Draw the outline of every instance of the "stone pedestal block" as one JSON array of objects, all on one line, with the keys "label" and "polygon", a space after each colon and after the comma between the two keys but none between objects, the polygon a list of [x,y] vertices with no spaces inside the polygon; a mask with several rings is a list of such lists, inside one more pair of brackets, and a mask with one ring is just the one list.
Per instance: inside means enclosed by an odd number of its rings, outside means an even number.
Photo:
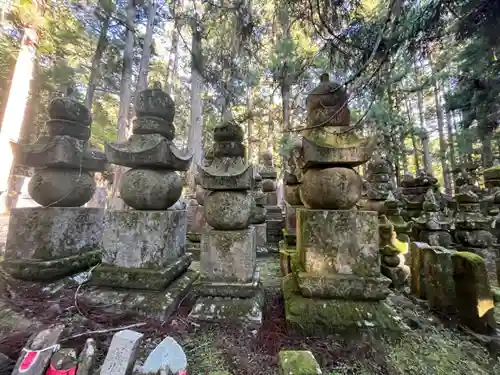
[{"label": "stone pedestal block", "polygon": [[456,299],[455,286],[453,278],[453,268],[452,257],[456,252],[452,250],[448,250],[442,247],[433,247],[423,249],[424,276],[425,278],[425,292],[429,305],[429,307],[447,315],[451,315],[456,313]]},{"label": "stone pedestal block", "polygon": [[315,210],[300,208],[297,212],[297,248],[301,265],[304,271],[318,275],[329,275],[334,274],[353,275],[363,277],[378,277],[380,273],[378,220],[376,212],[367,211],[337,210]]},{"label": "stone pedestal block", "polygon": [[424,270],[424,250],[429,248],[428,244],[420,242],[412,242],[410,246],[411,260],[410,266],[411,272],[411,281],[410,286],[412,294],[421,299],[426,299],[426,288]]},{"label": "stone pedestal block", "polygon": [[267,192],[266,195],[266,205],[269,206],[277,206],[278,202],[277,196],[277,192],[275,191],[271,191],[273,192]]},{"label": "stone pedestal block", "polygon": [[218,281],[239,282],[246,283],[252,280],[255,267],[256,257],[256,235],[254,226],[246,229],[230,231],[210,230],[202,234],[200,262],[201,260],[200,268],[201,280]]},{"label": "stone pedestal block", "polygon": [[109,211],[106,216],[103,241],[103,263],[125,268],[151,268],[155,269],[166,265],[176,260],[185,254],[187,222],[185,210],[148,211],[142,211],[128,210],[126,211]]},{"label": "stone pedestal block", "polygon": [[466,252],[457,252],[452,257],[454,271],[453,276],[455,283],[455,288],[457,297],[457,309],[461,323],[481,334],[493,334],[496,330],[496,323],[494,313],[494,303],[487,276],[484,261],[479,255]]},{"label": "stone pedestal block", "polygon": [[68,208],[60,207],[32,207],[15,209],[11,210],[3,267],[16,278],[38,281],[54,280],[86,269],[99,262],[102,243],[104,210],[97,208],[73,207]]},{"label": "stone pedestal block", "polygon": [[286,203],[285,210],[286,215],[285,222],[285,227],[287,232],[291,235],[296,234],[296,209],[299,208],[305,208],[302,206],[294,206],[287,204]]},{"label": "stone pedestal block", "polygon": [[283,215],[281,207],[279,206],[273,205],[275,206],[266,206],[266,219],[269,220],[283,220]]},{"label": "stone pedestal block", "polygon": [[267,227],[266,223],[261,223],[263,224],[254,224],[256,235],[256,245],[258,249],[261,248],[265,248],[267,244]]}]

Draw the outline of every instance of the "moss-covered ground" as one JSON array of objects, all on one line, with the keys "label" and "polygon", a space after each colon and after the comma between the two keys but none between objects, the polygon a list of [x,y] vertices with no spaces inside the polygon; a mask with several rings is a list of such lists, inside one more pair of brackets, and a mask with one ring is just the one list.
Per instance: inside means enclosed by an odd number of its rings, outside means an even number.
[{"label": "moss-covered ground", "polygon": [[[152,348],[167,335],[175,337],[185,349],[188,358],[190,375],[278,375],[278,354],[281,349],[312,350],[325,375],[477,375],[500,374],[500,366],[495,357],[483,346],[468,335],[460,331],[450,322],[443,322],[426,310],[401,294],[391,295],[388,302],[407,326],[403,335],[398,338],[387,335],[374,336],[368,333],[355,332],[321,337],[307,337],[288,334],[285,326],[283,302],[280,292],[279,262],[276,256],[257,259],[261,269],[261,279],[267,293],[266,309],[261,331],[245,331],[237,327],[219,326],[213,324],[201,325],[188,319],[188,313],[193,301],[189,296],[183,301],[175,315],[167,322],[145,321],[145,326],[134,328],[145,333],[145,339],[142,348],[141,359],[145,357]],[[53,288],[49,295],[33,288],[20,291],[18,285],[7,286],[4,298],[9,304],[9,308],[29,318],[44,323],[64,322],[69,329],[69,335],[100,329],[123,326],[144,321],[138,317],[110,315],[82,304],[74,306],[75,289]],[[14,345],[9,332],[1,329],[7,314],[0,314],[0,350],[12,356],[23,347],[23,340]],[[98,340],[102,360],[113,333],[92,336]],[[26,328],[19,326],[15,338],[19,341],[19,331]],[[78,347],[82,340],[70,343]],[[6,306],[0,305],[1,311],[6,310]],[[191,267],[195,269],[199,266],[195,263]],[[58,303],[58,310],[52,307]]]}]

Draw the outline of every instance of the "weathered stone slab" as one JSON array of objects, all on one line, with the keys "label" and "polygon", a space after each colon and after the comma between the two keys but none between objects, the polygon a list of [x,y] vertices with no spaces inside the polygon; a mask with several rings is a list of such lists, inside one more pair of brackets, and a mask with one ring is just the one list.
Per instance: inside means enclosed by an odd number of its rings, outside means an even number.
[{"label": "weathered stone slab", "polygon": [[52,355],[50,362],[50,367],[58,371],[67,371],[78,367],[78,361],[77,354],[75,349],[67,348],[61,348]]},{"label": "weathered stone slab", "polygon": [[103,305],[106,311],[117,313],[132,312],[144,316],[156,319],[163,320],[168,319],[176,310],[179,304],[189,291],[192,285],[199,275],[198,272],[189,270],[171,284],[164,291],[127,290],[100,288],[91,288],[81,297],[86,299],[93,305]]},{"label": "weathered stone slab", "polygon": [[105,287],[154,290],[162,290],[169,285],[189,268],[191,262],[191,258],[189,254],[185,254],[167,265],[160,268],[129,268],[113,266],[114,265],[102,264],[94,269],[90,283],[94,285]]},{"label": "weathered stone slab", "polygon": [[5,260],[48,260],[79,255],[89,251],[101,249],[102,243],[104,210],[97,208],[75,207],[31,207],[25,208],[12,209],[10,216],[9,227],[6,244]]},{"label": "weathered stone slab", "polygon": [[266,195],[266,203],[264,203],[268,206],[277,206],[278,202],[277,193],[276,191],[271,191],[273,192],[267,192]]},{"label": "weathered stone slab", "polygon": [[253,176],[254,172],[251,165],[239,164],[233,166],[223,165],[218,165],[214,163],[208,167],[198,166],[198,171],[200,178],[200,184],[204,189],[211,190],[252,190],[254,181]]},{"label": "weathered stone slab", "polygon": [[87,339],[78,359],[78,367],[76,375],[92,375],[94,372],[94,367],[96,362],[97,356],[97,345],[95,340],[91,338]]},{"label": "weathered stone slab", "polygon": [[262,323],[263,310],[265,299],[265,295],[263,290],[259,290],[253,297],[249,298],[213,297],[202,297],[198,299],[189,316],[190,318],[202,321],[215,322],[228,322],[237,324],[241,324],[247,328],[254,329],[259,329]]},{"label": "weathered stone slab", "polygon": [[447,315],[456,313],[455,290],[455,286],[453,278],[453,269],[452,256],[456,251],[446,249],[442,247],[423,248],[424,275],[425,277],[425,292],[430,308],[437,310]]},{"label": "weathered stone slab", "polygon": [[251,281],[254,274],[256,259],[256,251],[255,246],[256,240],[254,227],[247,228],[249,229],[229,231],[210,230],[203,234],[201,243],[200,270],[201,278],[207,280],[214,281],[237,282],[245,283]]},{"label": "weathered stone slab", "polygon": [[256,236],[256,244],[257,248],[265,248],[267,244],[267,227],[266,223],[261,223],[263,224],[252,224],[255,228]]},{"label": "weathered stone slab", "polygon": [[[25,350],[24,350],[18,360],[12,373],[12,375],[17,375],[21,374],[26,375],[43,375],[45,372],[50,362],[54,350],[48,350],[40,351],[35,361],[30,364],[25,361],[26,357],[31,354]],[[31,351],[37,351],[43,349],[48,348],[57,344],[64,329],[64,325],[57,325],[57,326],[43,330],[33,335],[28,341],[25,346],[25,348]]]},{"label": "weathered stone slab", "polygon": [[194,242],[201,242],[201,233],[206,229],[208,229],[208,225],[206,222],[204,214],[204,207],[200,205],[194,206],[187,206],[187,227],[188,239]]},{"label": "weathered stone slab", "polygon": [[351,332],[355,330],[375,330],[384,334],[401,331],[400,319],[393,310],[388,307],[383,301],[362,301],[310,298],[302,296],[299,291],[293,274],[289,274],[282,279],[282,290],[285,306],[285,317],[288,329],[301,331],[306,334],[314,335],[344,332]]},{"label": "weathered stone slab", "polygon": [[282,221],[283,219],[283,213],[281,207],[280,207],[276,205],[268,205],[270,206],[266,206],[266,220],[277,220]]},{"label": "weathered stone slab", "polygon": [[321,369],[314,356],[311,351],[287,350],[281,350],[278,355],[279,375],[321,375],[322,373]]},{"label": "weathered stone slab", "polygon": [[255,295],[255,294],[260,287],[260,269],[256,266],[251,282],[246,283],[232,282],[220,282],[205,280],[202,277],[194,286],[194,293],[200,296],[228,297],[249,298]]},{"label": "weathered stone slab", "polygon": [[139,352],[140,347],[144,334],[130,330],[124,330],[114,334],[112,341],[100,372],[101,375],[128,375],[131,373]]},{"label": "weathered stone slab", "polygon": [[296,234],[296,209],[299,208],[303,208],[303,206],[294,206],[287,204],[285,206],[286,219],[285,220],[285,227],[289,235],[290,234]]},{"label": "weathered stone slab", "polygon": [[410,244],[411,260],[411,282],[410,286],[411,288],[411,292],[416,296],[421,299],[425,299],[426,297],[425,293],[426,291],[425,285],[424,266],[423,250],[430,247],[428,244],[420,242],[413,242]]},{"label": "weathered stone slab", "polygon": [[298,287],[302,295],[310,298],[314,297],[323,298],[336,298],[354,300],[382,300],[388,297],[391,280],[384,276],[372,277],[362,277],[350,274],[346,275],[341,274],[323,275],[319,275],[311,273],[297,272],[296,275]]},{"label": "weathered stone slab", "polygon": [[454,277],[456,295],[459,296],[456,300],[459,317],[462,323],[478,333],[485,334],[493,334],[496,329],[496,323],[494,315],[494,303],[492,294],[489,286],[487,274],[484,262],[482,258],[476,254],[465,252],[457,252],[452,257],[454,272],[453,279]]},{"label": "weathered stone slab", "polygon": [[166,265],[182,256],[185,252],[187,224],[186,211],[182,210],[148,211],[129,210],[125,211],[108,211],[106,215],[103,242],[103,263],[128,268],[156,268]]},{"label": "weathered stone slab", "polygon": [[313,210],[302,208],[297,210],[297,246],[300,262],[305,272],[323,275],[328,274],[336,274],[353,275],[365,277],[376,277],[380,275],[379,239],[377,213],[369,211],[325,210]]},{"label": "weathered stone slab", "polygon": [[451,236],[449,232],[443,231],[433,231],[421,230],[419,236],[421,241],[427,243],[431,246],[440,246],[448,248],[452,245],[453,241]]},{"label": "weathered stone slab", "polygon": [[30,281],[51,281],[59,279],[66,276],[72,275],[84,270],[88,269],[101,261],[101,250],[88,251],[79,255],[72,256],[50,260],[43,261],[31,260],[5,260],[1,265],[3,269],[13,277],[18,279]]},{"label": "weathered stone slab", "polygon": [[191,254],[191,259],[194,260],[198,261],[200,260],[201,248],[201,243],[199,242],[192,242],[188,241],[186,245],[186,249],[187,253]]}]

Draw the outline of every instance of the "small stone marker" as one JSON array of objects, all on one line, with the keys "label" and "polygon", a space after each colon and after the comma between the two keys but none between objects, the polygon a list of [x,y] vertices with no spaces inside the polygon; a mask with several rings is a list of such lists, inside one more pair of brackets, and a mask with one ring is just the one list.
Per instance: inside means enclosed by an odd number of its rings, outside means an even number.
[{"label": "small stone marker", "polygon": [[50,361],[49,369],[46,375],[64,373],[68,375],[75,375],[78,365],[77,352],[73,349],[65,348],[61,349],[54,353]]},{"label": "small stone marker", "polygon": [[142,367],[142,371],[145,373],[157,373],[162,368],[168,368],[173,374],[177,374],[186,369],[187,365],[187,361],[186,356],[181,346],[171,337],[167,337],[149,354]]},{"label": "small stone marker", "polygon": [[412,242],[410,247],[411,255],[411,292],[417,297],[422,299],[426,299],[425,281],[424,270],[424,261],[423,250],[429,248],[428,244],[421,242]]},{"label": "small stone marker", "polygon": [[457,308],[461,323],[465,325],[474,331],[481,334],[493,334],[496,329],[496,323],[494,315],[494,303],[488,281],[488,276],[484,260],[479,255],[467,252],[457,252],[452,257],[454,272],[455,289],[457,297]]},{"label": "small stone marker", "polygon": [[309,351],[293,351],[281,350],[278,357],[279,365],[279,375],[321,375],[322,372],[313,354]]},{"label": "small stone marker", "polygon": [[142,341],[143,335],[144,334],[130,330],[123,330],[114,335],[103,365],[100,374],[103,375],[126,375],[131,374],[138,352],[139,347]]},{"label": "small stone marker", "polygon": [[422,250],[423,251],[425,282],[425,292],[430,308],[441,312],[448,316],[456,313],[455,283],[453,279],[453,268],[452,257],[455,251],[446,249],[443,247],[436,246]]},{"label": "small stone marker", "polygon": [[41,375],[45,373],[55,349],[60,336],[62,334],[64,327],[62,324],[54,327],[46,329],[32,336],[28,341],[23,351],[16,364],[12,375],[17,375],[21,374],[26,375]]},{"label": "small stone marker", "polygon": [[78,367],[76,375],[88,375],[93,373],[97,353],[97,349],[95,340],[91,338],[87,339],[83,349],[79,356],[78,363]]}]

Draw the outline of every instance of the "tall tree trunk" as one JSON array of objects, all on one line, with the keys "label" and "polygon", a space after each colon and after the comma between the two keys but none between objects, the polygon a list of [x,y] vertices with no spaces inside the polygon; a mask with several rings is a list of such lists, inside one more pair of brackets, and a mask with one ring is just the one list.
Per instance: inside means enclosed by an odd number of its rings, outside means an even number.
[{"label": "tall tree trunk", "polygon": [[202,45],[202,38],[199,17],[196,13],[191,21],[192,35],[192,43],[191,50],[192,54],[191,69],[191,92],[190,127],[188,139],[188,148],[193,154],[193,159],[188,174],[187,179],[189,187],[194,191],[195,186],[194,179],[196,172],[197,165],[201,163],[203,156],[202,134],[203,128],[203,103],[202,99],[203,83],[203,78],[201,73],[203,68]]},{"label": "tall tree trunk", "polygon": [[414,161],[415,167],[417,171],[420,169],[420,164],[418,151],[416,138],[415,133],[415,129],[412,117],[412,106],[410,101],[406,98],[405,99],[405,105],[407,113],[408,121],[411,127],[410,131],[412,144]]},{"label": "tall tree trunk", "polygon": [[103,55],[108,45],[108,40],[107,35],[109,27],[110,21],[110,16],[106,14],[102,21],[100,33],[96,49],[92,59],[91,68],[89,78],[88,86],[85,99],[85,104],[88,109],[92,112],[92,107],[93,99],[97,83],[100,77],[101,67],[101,63]]},{"label": "tall tree trunk", "polygon": [[274,140],[273,136],[274,132],[274,126],[273,105],[273,98],[271,94],[270,100],[268,116],[268,128],[267,135],[268,133],[267,142],[267,151],[273,154],[274,148]]},{"label": "tall tree trunk", "polygon": [[171,96],[173,92],[174,83],[177,79],[177,74],[179,57],[178,54],[179,35],[180,17],[177,13],[183,10],[183,0],[174,0],[172,6],[175,17],[174,22],[172,33],[171,43],[171,47],[169,53],[169,58],[167,66],[166,77],[166,92]]},{"label": "tall tree trunk", "polygon": [[450,111],[446,111],[446,121],[448,137],[449,158],[451,170],[455,170],[456,166],[456,160],[455,149],[454,138],[453,129],[452,118],[452,114]]},{"label": "tall tree trunk", "polygon": [[247,92],[247,112],[248,116],[247,123],[247,139],[248,143],[247,150],[247,158],[248,162],[253,163],[254,161],[254,154],[253,150],[254,142],[254,137],[253,132],[254,134],[253,103],[253,89],[249,88]]},{"label": "tall tree trunk", "polygon": [[147,79],[148,75],[151,56],[151,49],[153,38],[154,24],[156,13],[158,6],[158,1],[150,0],[148,11],[148,17],[146,30],[144,39],[144,43],[140,62],[138,78],[136,89],[136,93],[143,90],[147,88]]},{"label": "tall tree trunk", "polygon": [[36,48],[38,41],[38,36],[36,30],[29,27],[25,27],[21,42],[21,46],[14,71],[0,132],[0,156],[2,161],[0,165],[0,194],[3,193],[0,202],[0,213],[8,213],[10,209],[7,204],[7,197],[8,193],[10,176],[13,165],[13,156],[9,141],[18,141],[21,134],[26,105],[28,99],[35,63]]},{"label": "tall tree trunk", "polygon": [[[120,84],[120,100],[118,116],[117,131],[117,140],[123,142],[127,139],[129,130],[131,95],[133,62],[135,22],[136,12],[135,0],[128,0],[127,9],[127,29],[123,59],[122,74]],[[121,182],[121,177],[126,170],[124,167],[116,167],[115,169],[112,194],[111,199],[111,208],[117,210],[126,208],[124,202],[118,195]]]},{"label": "tall tree trunk", "polygon": [[445,138],[444,131],[444,127],[443,108],[442,110],[440,91],[439,82],[435,79],[433,79],[433,86],[435,106],[437,120],[439,139],[440,159],[442,170],[444,187],[447,194],[452,194],[452,189],[449,176],[449,168],[447,160],[447,144]]},{"label": "tall tree trunk", "polygon": [[493,127],[487,125],[482,128],[486,130],[480,134],[482,149],[482,160],[483,168],[488,168],[493,166],[493,160],[494,160],[492,143]]},{"label": "tall tree trunk", "polygon": [[[423,150],[423,168],[427,173],[432,174],[432,162],[430,150],[429,145],[429,140],[428,133],[425,126],[425,115],[423,101],[423,97],[422,90],[419,89],[417,92],[417,100],[419,116],[420,124],[420,129],[419,133],[422,146]],[[420,84],[420,74],[416,62],[414,64],[416,84],[418,87]]]}]

